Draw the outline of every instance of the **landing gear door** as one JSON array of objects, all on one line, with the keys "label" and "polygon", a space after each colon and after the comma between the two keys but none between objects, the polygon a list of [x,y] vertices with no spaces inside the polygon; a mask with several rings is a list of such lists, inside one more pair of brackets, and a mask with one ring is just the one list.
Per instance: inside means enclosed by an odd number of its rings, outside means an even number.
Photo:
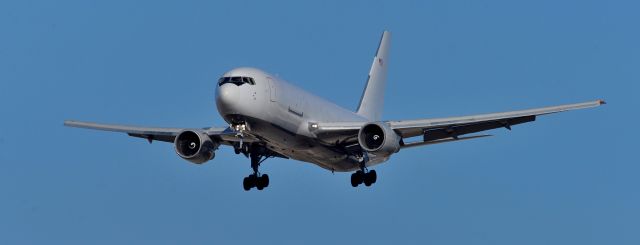
[{"label": "landing gear door", "polygon": [[272,102],[276,102],[277,94],[276,87],[272,79],[273,78],[267,77],[268,82],[268,86],[270,97],[270,101]]}]

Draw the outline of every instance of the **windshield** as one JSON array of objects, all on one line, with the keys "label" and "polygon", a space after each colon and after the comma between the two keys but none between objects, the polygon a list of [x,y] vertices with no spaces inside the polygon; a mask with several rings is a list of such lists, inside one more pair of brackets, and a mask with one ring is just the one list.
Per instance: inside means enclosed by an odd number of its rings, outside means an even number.
[{"label": "windshield", "polygon": [[219,79],[219,83],[218,85],[220,86],[227,83],[231,83],[237,85],[235,86],[240,86],[246,83],[251,85],[255,85],[255,82],[253,78],[249,77],[242,77],[239,76],[235,77],[223,77]]}]

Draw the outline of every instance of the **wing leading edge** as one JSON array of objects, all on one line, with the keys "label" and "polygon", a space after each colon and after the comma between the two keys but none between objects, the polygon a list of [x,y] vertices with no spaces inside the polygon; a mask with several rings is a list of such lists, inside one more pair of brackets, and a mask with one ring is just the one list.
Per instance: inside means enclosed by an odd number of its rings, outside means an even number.
[{"label": "wing leading edge", "polygon": [[[537,116],[567,111],[581,109],[596,107],[606,103],[603,99],[587,102],[554,106],[524,110],[456,117],[411,120],[385,121],[390,127],[403,138],[407,138],[419,136],[424,136],[422,141],[405,144],[405,147],[421,145],[425,145],[429,142],[429,144],[448,142],[458,140],[463,140],[459,136],[503,127],[509,129],[514,125],[535,121]],[[328,136],[332,141],[336,137],[348,135],[352,135],[344,140],[354,139],[353,135],[357,135],[358,131],[366,122],[322,122],[310,124],[312,131],[321,139]],[[479,138],[472,135],[471,138]],[[469,136],[463,139],[470,139]],[[442,139],[450,139],[445,141]]]},{"label": "wing leading edge", "polygon": [[[133,137],[144,138],[150,141],[150,142],[154,140],[168,142],[172,143],[177,135],[181,132],[192,128],[172,128],[150,127],[144,127],[124,125],[106,124],[68,120],[64,122],[64,126],[89,129],[125,133]],[[235,132],[228,128],[215,128],[206,128],[192,129],[193,130],[201,130],[212,138],[222,142],[229,141],[235,141]]]},{"label": "wing leading edge", "polygon": [[[411,120],[383,121],[404,139],[423,135],[422,141],[407,143],[403,142],[403,148],[485,137],[490,135],[459,137],[464,135],[503,127],[509,129],[515,125],[535,121],[537,116],[573,110],[590,108],[606,104],[602,100],[515,111],[456,117]],[[129,136],[147,139],[151,142],[155,140],[167,142],[173,142],[175,138],[180,132],[190,129],[203,131],[212,138],[228,145],[232,144],[238,140],[234,131],[229,128],[201,128],[197,129],[187,128],[175,128],[145,127],[94,123],[68,120],[64,122],[65,126],[98,130],[127,133]],[[359,129],[367,122],[315,122],[310,124],[311,132],[315,134],[317,138],[328,143],[345,144],[356,140]],[[244,142],[260,141],[256,138],[246,134]]]}]

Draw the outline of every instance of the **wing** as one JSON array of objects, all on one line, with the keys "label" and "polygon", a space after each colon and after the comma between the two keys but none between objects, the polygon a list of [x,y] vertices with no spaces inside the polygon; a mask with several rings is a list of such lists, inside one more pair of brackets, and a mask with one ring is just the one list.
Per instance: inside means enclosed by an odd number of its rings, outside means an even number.
[{"label": "wing", "polygon": [[[103,124],[68,120],[64,122],[64,126],[90,129],[117,132],[127,133],[129,136],[148,139],[150,143],[154,140],[168,142],[172,143],[177,135],[184,130],[199,130],[205,132],[212,140],[216,140],[224,144],[230,145],[234,142],[238,141],[236,134],[231,128],[199,128],[195,129],[189,128],[170,128],[148,127],[131,126],[125,125]],[[257,141],[257,139],[249,135],[245,135],[243,140],[246,142],[252,142]]]},{"label": "wing", "polygon": [[[596,107],[606,103],[602,100],[571,104],[524,110],[457,117],[426,119],[391,121],[385,121],[389,126],[393,130],[404,139],[419,136],[423,136],[422,141],[407,143],[403,141],[404,147],[441,143],[465,139],[479,138],[476,136],[461,138],[459,136],[503,127],[509,129],[514,125],[535,121],[537,116],[573,110]],[[316,134],[319,139],[328,139],[329,142],[342,142],[346,145],[356,139],[358,131],[366,122],[330,122],[328,123],[311,123],[310,126],[312,132]]]}]

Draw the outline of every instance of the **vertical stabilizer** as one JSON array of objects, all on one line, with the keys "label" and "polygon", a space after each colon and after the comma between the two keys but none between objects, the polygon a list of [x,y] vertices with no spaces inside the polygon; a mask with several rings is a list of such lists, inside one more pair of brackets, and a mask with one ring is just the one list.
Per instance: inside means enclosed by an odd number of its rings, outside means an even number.
[{"label": "vertical stabilizer", "polygon": [[357,110],[357,113],[373,121],[379,121],[381,118],[383,108],[385,85],[386,85],[388,58],[388,53],[391,35],[389,31],[384,31],[370,70],[366,85]]}]

